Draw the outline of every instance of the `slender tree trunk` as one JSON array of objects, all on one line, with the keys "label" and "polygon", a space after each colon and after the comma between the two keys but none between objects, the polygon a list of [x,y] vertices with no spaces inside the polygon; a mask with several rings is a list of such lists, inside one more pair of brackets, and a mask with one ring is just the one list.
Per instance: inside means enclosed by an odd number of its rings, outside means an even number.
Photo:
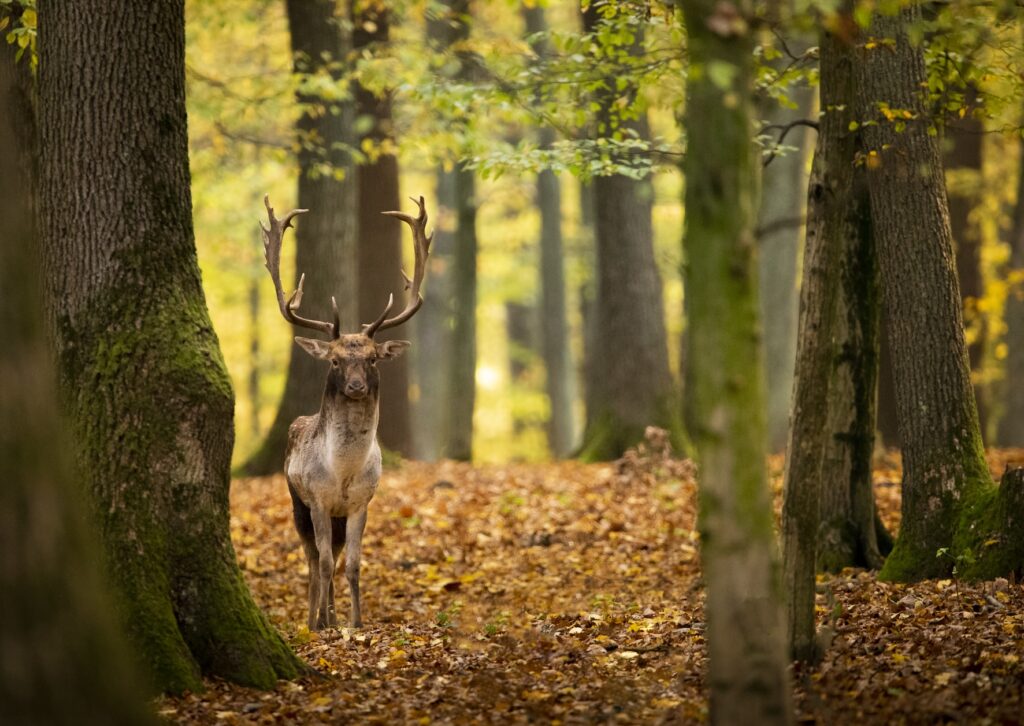
[{"label": "slender tree trunk", "polygon": [[250,404],[250,424],[251,432],[254,438],[258,437],[261,431],[260,419],[261,399],[261,374],[260,323],[259,317],[260,309],[260,282],[262,275],[258,277],[254,274],[249,282],[248,301],[250,330],[248,392]]},{"label": "slender tree trunk", "polygon": [[888,313],[883,299],[880,317],[879,357],[879,366],[877,392],[877,407],[876,424],[878,436],[883,446],[893,448],[901,448],[901,441],[897,418],[895,385],[892,367],[892,355],[888,330]]},{"label": "slender tree trunk", "polygon": [[1006,398],[1006,409],[1000,425],[1000,445],[1024,447],[1024,141],[1020,145],[1018,189],[1011,233],[1012,250],[1009,275],[1010,285],[1004,314],[1007,326],[1006,339],[1008,350],[1006,361],[1004,390]]},{"label": "slender tree trunk", "polygon": [[[330,299],[336,297],[343,329],[354,329],[359,321],[357,313],[356,190],[351,154],[353,109],[351,103],[325,99],[299,91],[298,101],[304,110],[297,123],[297,135],[300,142],[298,192],[298,207],[312,210],[296,224],[296,286],[300,275],[305,274],[303,308],[311,318],[331,320]],[[248,475],[266,475],[282,471],[289,427],[296,417],[317,412],[323,392],[323,364],[292,344],[284,391],[278,409],[263,444],[241,470]],[[313,76],[324,73],[340,83],[346,43],[333,0],[286,0],[295,74]],[[282,324],[279,329],[291,335],[290,326]]]},{"label": "slender tree trunk", "polygon": [[596,299],[596,278],[597,274],[594,226],[594,212],[593,185],[581,180],[579,184],[580,214],[580,247],[584,252],[585,267],[591,275],[579,288],[579,310],[582,323],[583,355],[579,370],[579,378],[582,382],[584,410],[589,413],[597,409],[596,393],[600,387],[598,379],[598,361],[600,354],[597,338]]},{"label": "slender tree trunk", "polygon": [[[601,348],[588,364],[596,367],[593,372],[592,409],[588,409],[581,458],[592,461],[614,459],[642,439],[647,425],[656,425],[669,430],[677,450],[682,448],[682,426],[678,411],[678,396],[669,368],[661,281],[654,258],[652,218],[653,188],[649,180],[638,180],[619,174],[596,177],[592,182],[594,199],[597,278],[595,309],[597,338]],[[622,96],[633,96],[637,89],[631,88],[622,93],[598,93],[598,124],[609,130],[613,104]],[[584,13],[584,27],[591,32],[598,31],[603,3],[591,3]],[[620,120],[619,128],[646,138],[650,133],[645,116],[638,121]],[[643,41],[639,30],[631,52],[640,53]]]},{"label": "slender tree trunk", "polygon": [[464,169],[454,171],[454,185],[457,225],[453,255],[452,283],[453,311],[452,357],[449,373],[448,391],[451,396],[448,422],[446,428],[448,438],[445,449],[447,457],[457,460],[470,461],[472,457],[473,416],[475,404],[477,273],[476,200],[474,172]]},{"label": "slender tree trunk", "polygon": [[[902,524],[894,549],[880,574],[885,579],[910,580],[948,575],[954,560],[936,555],[940,549],[952,547],[962,516],[973,518],[982,510],[974,510],[991,490],[971,382],[938,139],[928,133],[928,113],[921,91],[926,81],[922,50],[908,41],[906,26],[920,21],[920,7],[914,4],[896,16],[875,15],[869,33],[882,42],[864,52],[858,67],[857,113],[863,121],[876,120],[877,124],[863,126],[873,222],[884,286],[900,434],[903,446]],[[879,101],[914,115],[901,132],[893,122],[878,115]]]},{"label": "slender tree trunk", "polygon": [[37,240],[35,236],[32,163],[36,152],[32,87],[28,58],[15,62],[17,46],[5,43],[0,48],[0,147],[8,152],[0,156],[0,216],[4,221],[4,242],[0,246],[0,329],[5,331],[0,364],[7,382],[0,389],[0,541],[0,606],[5,618],[0,633],[0,722],[11,724],[131,724],[152,722],[104,593],[97,552],[86,531],[82,493],[73,478],[65,440],[58,417],[55,374],[45,338]]},{"label": "slender tree trunk", "polygon": [[414,366],[416,395],[413,413],[415,454],[418,459],[434,460],[442,456],[447,438],[445,413],[450,397],[448,390],[450,364],[452,352],[451,326],[452,322],[451,267],[453,259],[454,229],[454,174],[439,168],[437,172],[436,196],[437,206],[435,237],[428,262],[427,290],[422,308],[412,322],[415,342],[411,352]]},{"label": "slender tree trunk", "polygon": [[[467,461],[472,459],[473,417],[475,406],[477,268],[477,248],[476,223],[477,205],[474,172],[460,167],[452,171],[448,177],[439,179],[439,188],[450,182],[451,204],[455,223],[451,251],[451,274],[448,281],[451,306],[450,358],[445,370],[447,381],[444,389],[449,398],[440,405],[445,414],[442,426],[445,436],[442,453],[449,458]],[[471,54],[460,46],[469,38],[471,9],[469,0],[443,0],[445,13],[431,24],[430,31],[439,51],[452,53],[456,61],[454,73],[457,79],[466,80],[472,76],[474,61]]]},{"label": "slender tree trunk", "polygon": [[[826,141],[819,140],[809,185],[808,220],[801,292],[800,332],[793,392],[793,411],[784,478],[784,497],[782,515],[783,576],[787,597],[788,640],[792,658],[804,661],[815,661],[815,581],[820,492],[827,435],[826,429],[832,361],[831,336],[837,294],[838,250],[828,237],[825,214],[826,197],[831,191],[826,172],[828,163]],[[829,134],[837,121],[827,114],[821,119],[822,134]]]},{"label": "slender tree trunk", "polygon": [[[573,413],[574,385],[569,345],[570,333],[567,318],[565,263],[562,230],[561,191],[558,177],[551,169],[543,169],[537,174],[536,189],[536,202],[541,218],[540,242],[541,340],[546,373],[545,384],[550,410],[547,429],[549,449],[554,457],[565,457],[571,453],[575,442]],[[547,28],[543,6],[522,6],[527,33],[531,35],[545,32]],[[539,132],[539,145],[544,148],[550,147],[556,139],[554,130],[543,126]],[[550,52],[546,40],[533,40],[533,50],[542,58]]]},{"label": "slender tree trunk", "polygon": [[[506,302],[505,309],[506,332],[509,346],[509,370],[510,386],[515,397],[517,391],[523,391],[530,386],[527,376],[536,353],[536,336],[533,323],[535,319],[536,307],[525,302],[511,302]],[[514,433],[518,435],[527,429],[532,423],[530,419],[522,417],[522,412],[513,405],[511,410]]]},{"label": "slender tree trunk", "polygon": [[[381,214],[382,211],[400,209],[398,159],[391,151],[384,149],[380,154],[359,165],[357,170],[358,196],[359,318],[364,323],[377,318],[386,305],[389,295],[394,294],[396,309],[403,309],[406,295],[401,274],[403,225]],[[413,453],[409,391],[409,362],[404,356],[381,367],[380,421],[377,432],[382,446],[406,457]],[[377,0],[353,0],[351,7],[353,26],[352,46],[358,52],[382,47],[389,42],[390,14],[386,6]],[[379,150],[394,143],[390,92],[379,96],[357,84],[356,89],[356,111],[358,118],[370,128],[362,137]],[[379,341],[397,339],[403,334],[401,330],[381,331]]]},{"label": "slender tree trunk", "polygon": [[[981,186],[983,123],[969,111],[963,118],[948,122],[945,129],[944,165],[951,178],[948,188],[948,200],[951,232],[956,253],[956,266],[965,320],[968,330],[968,353],[972,375],[976,382],[974,388],[982,434],[988,434],[987,395],[987,386],[980,382],[984,375],[984,356],[987,334],[986,320],[978,304],[984,296],[984,282],[981,269],[981,241],[979,228],[969,217],[978,204],[978,191]],[[970,83],[965,90],[965,104],[971,112],[977,105],[977,88]]]},{"label": "slender tree trunk", "polygon": [[691,69],[724,62],[737,69],[728,93],[704,74],[689,74],[685,126],[688,143],[684,172],[686,176],[686,295],[689,353],[687,357],[686,388],[688,415],[700,465],[700,497],[701,555],[707,585],[710,721],[715,724],[784,724],[793,721],[788,678],[782,593],[764,461],[765,441],[763,362],[759,336],[755,226],[760,161],[752,143],[753,36],[747,33],[718,36],[706,21],[715,8],[714,0],[682,0]]},{"label": "slender tree trunk", "polygon": [[[757,224],[759,229],[768,230],[759,236],[759,269],[761,313],[764,326],[768,449],[772,452],[782,451],[786,445],[797,343],[798,282],[797,275],[800,245],[804,235],[804,226],[801,221],[805,215],[808,155],[813,146],[808,140],[809,130],[798,128],[789,132],[783,144],[799,148],[777,157],[763,170],[762,182],[763,190]],[[814,94],[811,88],[799,86],[789,89],[788,95],[796,105],[795,109],[782,107],[775,99],[766,99],[766,120],[775,127],[781,127],[795,120],[812,118]]]},{"label": "slender tree trunk", "polygon": [[90,492],[108,566],[119,595],[118,609],[136,652],[145,660],[156,685],[170,691],[200,688],[203,673],[246,684],[271,688],[279,677],[295,677],[303,668],[252,601],[239,569],[229,535],[228,491],[233,430],[233,394],[201,288],[192,227],[184,88],[184,2],[145,5],[83,0],[73,3],[46,1],[39,7],[41,180],[41,232],[47,300],[55,335],[61,394],[76,437],[79,471]]}]

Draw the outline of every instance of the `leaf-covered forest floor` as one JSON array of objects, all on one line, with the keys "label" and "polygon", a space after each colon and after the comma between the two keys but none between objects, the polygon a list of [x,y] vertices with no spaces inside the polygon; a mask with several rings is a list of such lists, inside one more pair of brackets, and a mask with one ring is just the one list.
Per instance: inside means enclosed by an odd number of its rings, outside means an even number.
[{"label": "leaf-covered forest floor", "polygon": [[[235,481],[232,491],[232,531],[238,555],[257,601],[301,656],[326,677],[308,677],[266,693],[211,680],[203,693],[158,699],[157,711],[170,721],[192,723],[379,723],[564,722],[692,723],[706,720],[704,602],[695,529],[696,488],[693,465],[643,450],[611,465],[556,464],[493,466],[409,463],[384,473],[371,509],[364,542],[362,579],[364,628],[311,633],[305,628],[306,565],[291,524],[290,502],[283,477]],[[908,586],[881,583],[868,571],[821,577],[818,612],[836,634],[821,665],[796,675],[798,720],[810,723],[1024,723],[1024,587],[1004,581],[974,585],[947,580]],[[881,515],[892,530],[899,521],[899,459],[887,456],[876,463],[875,484]],[[998,477],[1007,463],[1024,464],[1024,450],[990,453],[990,465]],[[348,621],[347,584],[337,576],[339,621]],[[782,457],[770,461],[778,507]]]}]

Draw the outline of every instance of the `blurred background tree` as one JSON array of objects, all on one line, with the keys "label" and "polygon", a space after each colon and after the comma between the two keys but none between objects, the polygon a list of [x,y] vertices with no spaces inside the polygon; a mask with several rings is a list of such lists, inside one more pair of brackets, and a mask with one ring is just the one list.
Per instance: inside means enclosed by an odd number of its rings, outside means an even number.
[{"label": "blurred background tree", "polygon": [[[320,203],[298,225],[334,218],[331,274],[343,314],[349,304],[377,309],[390,290],[399,295],[392,228],[371,226],[386,203],[376,182],[350,200],[352,182],[394,163],[392,200],[424,192],[438,228],[423,312],[416,320],[408,383],[388,387],[397,411],[382,410],[384,444],[421,458],[534,459],[583,453],[592,458],[613,457],[631,437],[605,447],[609,404],[619,393],[640,411],[636,420],[682,428],[640,400],[679,400],[684,345],[681,171],[685,142],[677,117],[684,104],[686,51],[680,14],[672,6],[642,2],[486,2],[415,0],[355,3],[323,1],[345,46],[340,60],[304,72],[293,60],[283,2],[235,0],[214,5],[187,2],[190,133],[199,250],[216,325],[238,393],[236,464],[256,460],[281,434],[274,425],[283,390],[319,378],[287,373],[292,337],[277,321],[269,286],[260,284],[262,255],[253,223],[264,191],[281,207],[297,206],[295,156],[317,144],[291,131],[303,116],[322,122],[349,118],[348,138],[314,154],[336,201]],[[943,140],[964,280],[962,290],[976,396],[985,403],[985,434],[1012,440],[1016,387],[1006,381],[1019,357],[1012,311],[1022,284],[1010,257],[1020,135],[1021,35],[1003,20],[1016,16],[1016,8],[957,1],[936,8],[921,24],[933,102],[951,117]],[[809,37],[839,16],[829,7],[799,2],[795,13],[763,33],[757,46],[757,127],[764,153],[775,156],[764,171],[765,192],[758,224],[770,450],[781,451],[789,415],[805,186],[812,130],[789,123],[816,119],[817,51]],[[607,257],[634,247],[620,231],[602,232],[601,215],[624,221],[607,203],[588,201],[615,183],[643,191],[623,209],[650,207],[650,250],[630,280],[646,280],[628,300],[652,313],[630,313],[612,298],[605,308],[623,312],[644,348],[663,350],[642,365],[628,359],[638,347],[602,333],[602,297],[627,291],[598,273],[626,269]],[[878,425],[886,442],[896,445],[887,346],[882,344]],[[351,262],[349,233],[366,253],[391,249],[389,260]],[[317,260],[311,229],[298,254]],[[302,262],[309,286],[317,264]],[[362,92],[362,111],[344,110]],[[350,35],[366,36],[351,49]]]}]

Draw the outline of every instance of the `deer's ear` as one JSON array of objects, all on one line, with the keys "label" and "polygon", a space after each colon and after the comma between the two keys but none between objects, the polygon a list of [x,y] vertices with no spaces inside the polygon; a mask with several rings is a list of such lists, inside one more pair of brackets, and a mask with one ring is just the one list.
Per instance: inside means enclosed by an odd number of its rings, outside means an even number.
[{"label": "deer's ear", "polygon": [[309,354],[315,358],[322,359],[327,359],[330,349],[329,343],[319,340],[300,337],[295,337],[295,342]]},{"label": "deer's ear", "polygon": [[399,340],[389,340],[377,345],[378,356],[383,359],[392,359],[401,356],[411,344],[409,341]]}]

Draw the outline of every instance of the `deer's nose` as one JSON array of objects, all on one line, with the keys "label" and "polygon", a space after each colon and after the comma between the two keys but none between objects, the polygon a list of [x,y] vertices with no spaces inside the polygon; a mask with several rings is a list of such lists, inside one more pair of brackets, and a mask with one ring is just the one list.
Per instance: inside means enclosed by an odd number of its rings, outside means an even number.
[{"label": "deer's nose", "polygon": [[365,383],[360,380],[354,380],[349,382],[348,386],[351,390],[356,391],[360,391],[365,389]]}]

